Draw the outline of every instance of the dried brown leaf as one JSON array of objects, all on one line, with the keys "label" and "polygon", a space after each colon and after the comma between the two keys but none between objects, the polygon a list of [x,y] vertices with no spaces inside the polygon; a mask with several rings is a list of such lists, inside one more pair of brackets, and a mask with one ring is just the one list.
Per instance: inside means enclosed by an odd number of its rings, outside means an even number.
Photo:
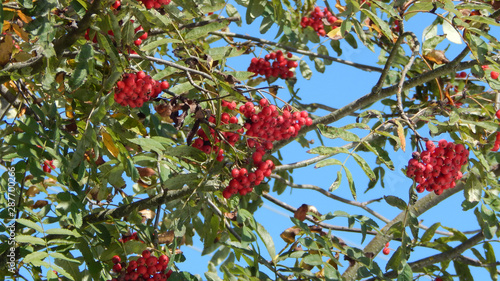
[{"label": "dried brown leaf", "polygon": [[294,242],[295,240],[295,236],[300,233],[301,229],[296,226],[294,226],[287,229],[283,232],[280,235],[280,236],[286,243],[290,244]]}]

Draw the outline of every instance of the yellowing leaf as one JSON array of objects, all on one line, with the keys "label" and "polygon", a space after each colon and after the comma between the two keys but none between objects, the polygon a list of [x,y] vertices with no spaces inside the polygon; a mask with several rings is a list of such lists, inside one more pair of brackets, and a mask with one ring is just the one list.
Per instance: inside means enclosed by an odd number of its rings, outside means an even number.
[{"label": "yellowing leaf", "polygon": [[29,34],[23,29],[20,26],[16,24],[12,24],[12,26],[14,30],[15,33],[25,41],[28,42],[29,40]]},{"label": "yellowing leaf", "polygon": [[10,30],[11,26],[10,22],[4,20],[3,22],[2,33],[6,32],[6,31]]},{"label": "yellowing leaf", "polygon": [[117,157],[119,152],[118,148],[115,145],[111,136],[106,132],[103,132],[101,133],[104,144],[110,153],[115,157]]},{"label": "yellowing leaf", "polygon": [[13,39],[11,35],[7,34],[4,38],[3,42],[0,43],[0,65],[3,66],[7,64],[10,60],[14,44],[13,43]]},{"label": "yellowing leaf", "polygon": [[440,65],[440,64],[449,63],[450,61],[446,58],[445,53],[444,51],[440,50],[432,50],[427,53],[423,55],[424,58],[437,64]]},{"label": "yellowing leaf", "polygon": [[403,127],[402,126],[398,121],[397,123],[397,127],[398,125],[397,132],[397,133],[401,143],[401,147],[404,153],[405,151],[406,141]]},{"label": "yellowing leaf", "polygon": [[301,229],[299,227],[295,226],[287,229],[283,232],[280,235],[280,236],[286,243],[291,244],[291,243],[295,242],[295,236],[300,233]]},{"label": "yellowing leaf", "polygon": [[345,6],[342,6],[339,0],[337,0],[335,6],[339,11],[341,13],[345,11],[346,10]]},{"label": "yellowing leaf", "polygon": [[31,17],[27,16],[23,13],[22,14],[21,10],[17,10],[17,14],[22,21],[26,23],[28,23],[32,21]]},{"label": "yellowing leaf", "polygon": [[339,40],[343,38],[341,34],[341,29],[337,27],[338,28],[333,28],[329,33],[328,31],[327,36],[333,40]]},{"label": "yellowing leaf", "polygon": [[26,195],[28,195],[30,197],[35,197],[40,191],[37,186],[32,185],[34,186],[32,186],[26,191]]},{"label": "yellowing leaf", "polygon": [[153,219],[155,216],[155,212],[151,210],[147,209],[143,210],[139,211],[139,212],[143,218],[148,219]]}]

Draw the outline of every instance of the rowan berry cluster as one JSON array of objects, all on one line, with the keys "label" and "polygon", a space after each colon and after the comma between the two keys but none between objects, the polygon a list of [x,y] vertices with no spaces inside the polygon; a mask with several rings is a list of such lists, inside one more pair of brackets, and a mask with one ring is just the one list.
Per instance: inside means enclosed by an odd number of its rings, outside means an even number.
[{"label": "rowan berry cluster", "polygon": [[[301,25],[304,29],[305,27],[310,26],[316,31],[319,36],[326,36],[324,21],[325,20],[331,25],[335,23],[338,19],[325,7],[322,12],[321,8],[316,6],[310,14],[309,16],[304,16],[301,20]],[[336,26],[332,26],[333,29],[338,27]]]},{"label": "rowan berry cluster", "polygon": [[125,243],[131,240],[139,241],[144,242],[142,241],[138,238],[138,233],[136,232],[134,232],[130,235],[125,235],[121,238],[118,241],[122,243]]},{"label": "rowan berry cluster", "polygon": [[[138,36],[136,40],[134,40],[134,44],[137,46],[141,45],[143,40],[146,40],[148,37],[148,33],[144,31],[143,27],[140,25],[134,29],[135,35],[136,36]],[[90,29],[87,29],[84,37],[85,37],[86,40],[90,41]],[[108,30],[107,32],[109,36],[114,36],[114,32],[112,30]],[[97,43],[97,33],[92,39],[92,43]],[[131,20],[132,24],[135,20]],[[135,51],[131,51],[132,54]]]},{"label": "rowan berry cluster", "polygon": [[[496,136],[493,148],[492,147],[491,151],[498,151],[500,148],[500,132],[496,132]],[[500,111],[499,109],[496,113],[496,116],[499,120],[500,118]]]},{"label": "rowan berry cluster", "polygon": [[[247,161],[247,166],[233,169],[231,173],[232,179],[227,187],[223,190],[223,197],[228,198],[235,194],[245,195],[253,190],[253,187],[261,183],[264,178],[270,176],[274,166],[273,161],[264,159],[267,152],[273,149],[273,141],[287,139],[297,136],[300,129],[304,126],[310,126],[313,122],[306,111],[290,113],[290,108],[285,107],[281,113],[275,105],[270,105],[268,99],[261,99],[256,107],[253,102],[247,102],[239,107],[239,112],[246,120],[244,126],[238,129],[234,132],[218,132],[214,129],[210,127],[210,135],[214,143],[212,143],[204,130],[200,128],[197,132],[198,138],[194,140],[192,146],[197,148],[208,154],[213,153],[217,154],[216,159],[221,162],[224,158],[224,150],[219,146],[222,141],[234,147],[244,136],[246,141],[245,144],[248,148],[256,150],[252,153],[252,158]],[[228,109],[229,113],[225,112],[221,114],[221,124],[238,124],[238,119],[234,111],[238,105],[234,102],[222,101],[222,106]],[[210,116],[208,122],[215,123],[215,116]]]},{"label": "rowan berry cluster", "polygon": [[120,257],[116,255],[112,258],[112,262],[114,263],[113,270],[119,276],[107,281],[116,281],[129,280],[134,281],[138,280],[143,281],[154,281],[167,280],[172,273],[172,269],[167,271],[167,267],[169,262],[169,257],[165,255],[162,255],[158,258],[152,255],[150,251],[144,250],[141,257],[136,260],[132,260],[128,263],[122,262]]},{"label": "rowan berry cluster", "polygon": [[409,160],[406,175],[415,180],[418,184],[416,188],[417,192],[421,193],[425,190],[434,192],[439,196],[444,190],[455,187],[456,181],[462,179],[461,167],[468,162],[469,152],[462,144],[456,144],[443,139],[438,142],[438,148],[430,139],[426,143],[426,150],[421,153],[414,153],[414,158]]},{"label": "rowan berry cluster", "polygon": [[114,90],[115,90],[114,98],[116,102],[123,106],[142,107],[144,103],[153,98],[155,98],[160,94],[162,90],[167,89],[170,84],[166,81],[160,82],[153,79],[142,71],[126,74],[123,76],[122,80],[118,81]]},{"label": "rowan berry cluster", "polygon": [[266,152],[257,150],[254,154],[255,158],[256,153],[260,157],[260,161],[256,162],[254,158],[254,165],[257,169],[252,172],[248,172],[248,168],[232,168],[231,173],[232,178],[229,183],[229,184],[223,191],[223,197],[227,199],[234,195],[238,193],[243,196],[252,191],[254,186],[259,185],[265,178],[270,176],[275,166],[272,160],[268,160],[262,161],[262,156]]},{"label": "rowan berry cluster", "polygon": [[57,168],[53,165],[53,160],[45,160],[42,166],[43,171],[47,173],[51,173],[52,169],[53,169]]},{"label": "rowan berry cluster", "polygon": [[162,5],[166,5],[170,4],[171,0],[136,0],[143,3],[147,9],[158,9],[162,7]]},{"label": "rowan berry cluster", "polygon": [[286,58],[281,50],[277,50],[279,51],[269,53],[263,58],[252,58],[251,63],[247,70],[250,72],[253,72],[257,75],[263,75],[267,78],[272,77],[277,77],[284,79],[293,78],[295,73],[289,69],[298,67],[297,61],[287,59],[293,56],[291,53],[287,53],[287,58]]}]

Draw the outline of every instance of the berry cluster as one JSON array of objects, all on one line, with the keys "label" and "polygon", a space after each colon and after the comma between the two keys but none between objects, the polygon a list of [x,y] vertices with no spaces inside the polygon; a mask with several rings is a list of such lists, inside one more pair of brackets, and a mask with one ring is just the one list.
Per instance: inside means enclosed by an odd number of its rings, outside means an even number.
[{"label": "berry cluster", "polygon": [[390,252],[389,243],[388,241],[385,245],[385,247],[383,249],[383,254],[385,255],[389,255]]},{"label": "berry cluster", "polygon": [[158,9],[162,7],[162,5],[167,5],[172,1],[170,0],[138,0],[138,1],[143,3],[147,9]]},{"label": "berry cluster", "polygon": [[[134,43],[136,46],[140,46],[142,43],[142,41],[147,39],[148,37],[148,33],[144,31],[143,27],[140,25],[134,29],[136,37],[137,36],[138,36]],[[90,29],[87,29],[84,37],[85,37],[86,40],[90,41]],[[97,35],[93,35],[95,36],[91,39],[93,43],[97,43]],[[108,30],[108,35],[113,36],[114,36],[114,32],[112,30]],[[114,5],[119,5],[119,1],[118,1],[113,4]],[[131,20],[132,24],[135,20]],[[132,54],[135,51],[131,51]]]},{"label": "berry cluster", "polygon": [[47,173],[51,173],[52,169],[53,169],[57,168],[53,165],[53,160],[45,160],[42,166],[43,171]]},{"label": "berry cluster", "polygon": [[117,277],[107,281],[119,281],[126,280],[137,281],[135,280],[154,281],[167,280],[172,273],[172,269],[166,272],[169,261],[169,257],[165,255],[162,255],[158,258],[151,255],[150,251],[144,250],[141,257],[136,260],[131,260],[128,264],[121,262],[121,258],[116,255],[111,259],[114,264],[113,271],[119,275]]},{"label": "berry cluster", "polygon": [[163,90],[169,88],[169,83],[165,81],[160,82],[153,79],[142,71],[135,73],[125,74],[122,80],[118,81],[115,90],[114,100],[123,106],[129,105],[132,107],[142,107],[144,102],[146,102],[153,98],[156,98],[161,92]]},{"label": "berry cluster", "polygon": [[[294,72],[289,70],[298,66],[297,61],[290,60],[286,58],[281,50],[267,54],[264,58],[252,58],[250,66],[248,68],[248,72],[253,72],[257,75],[263,75],[267,78],[272,77],[279,77],[283,79],[292,78],[294,77]],[[292,53],[287,53],[287,57],[290,58],[292,57]],[[272,63],[271,60],[275,60]]]},{"label": "berry cluster", "polygon": [[117,241],[120,241],[118,242],[125,243],[131,240],[140,241],[144,243],[143,241],[138,238],[138,234],[137,232],[133,232],[130,236],[130,234],[126,235],[122,235],[124,236]]},{"label": "berry cluster", "polygon": [[467,77],[467,73],[463,71],[459,73],[456,73],[455,76],[457,78],[465,78]]},{"label": "berry cluster", "polygon": [[[500,148],[500,132],[496,132],[496,136],[493,148],[492,147],[491,151],[498,151]],[[496,116],[499,120],[500,118],[500,111],[499,109],[496,113]]]},{"label": "berry cluster", "polygon": [[[238,129],[235,133],[231,132],[221,132],[218,134],[214,129],[210,128],[210,133],[215,144],[211,143],[204,130],[200,129],[196,134],[200,137],[195,139],[192,145],[208,154],[213,152],[217,154],[217,160],[222,162],[224,152],[220,146],[222,139],[233,147],[240,140],[242,135],[246,137],[246,146],[255,150],[252,155],[252,158],[247,161],[248,165],[239,169],[235,167],[231,172],[232,178],[228,186],[224,189],[223,194],[224,198],[229,198],[233,195],[237,194],[244,195],[252,191],[254,186],[260,184],[265,177],[269,177],[274,168],[274,164],[272,160],[264,160],[266,152],[273,149],[273,141],[288,139],[292,137],[296,137],[302,126],[311,126],[313,122],[306,111],[291,113],[289,108],[286,108],[280,113],[275,105],[270,105],[268,99],[261,99],[257,108],[252,102],[248,102],[238,108],[241,114],[245,117],[246,121],[243,127]],[[238,123],[238,118],[224,111],[221,116],[221,124],[234,124]],[[231,111],[236,110],[236,102],[231,102],[223,101],[222,105]],[[211,116],[208,120],[215,123],[215,117]]]},{"label": "berry cluster", "polygon": [[[305,27],[310,26],[316,31],[319,36],[326,36],[326,33],[324,23],[324,19],[332,26],[338,19],[325,7],[323,12],[320,7],[315,7],[313,11],[311,12],[309,16],[302,17],[301,21],[301,25],[304,29]],[[339,26],[334,26],[331,28],[336,28]]]},{"label": "berry cluster", "polygon": [[426,150],[419,155],[414,152],[414,158],[410,159],[408,165],[406,173],[407,176],[414,179],[418,184],[416,188],[417,192],[421,193],[425,190],[435,192],[438,196],[446,189],[455,187],[456,181],[462,178],[461,167],[468,162],[469,152],[462,144],[456,144],[443,139],[438,142],[438,148],[430,139],[426,143]]},{"label": "berry cluster", "polygon": [[[239,169],[235,168],[231,171],[232,179],[223,192],[223,197],[228,198],[237,193],[244,195],[252,191],[254,186],[260,184],[264,177],[269,177],[275,164],[270,160],[263,160],[267,150],[271,150],[273,147],[272,141],[286,139],[297,136],[298,132],[302,126],[313,124],[306,111],[291,113],[289,108],[285,108],[281,114],[274,105],[270,105],[268,99],[261,99],[257,108],[252,102],[248,102],[238,108],[240,112],[246,119],[245,125],[234,132],[216,132],[214,128],[210,128],[211,139],[215,142],[212,143],[204,130],[200,129],[196,132],[199,138],[195,139],[192,145],[208,154],[213,153],[217,154],[216,160],[220,161],[224,160],[223,149],[219,147],[222,140],[232,146],[241,140],[242,135],[246,136],[246,145],[250,148],[256,148],[252,156],[253,165]],[[238,118],[233,114],[225,112],[221,114],[221,124],[238,124]],[[230,112],[235,110],[237,106],[235,102],[222,101],[222,106],[227,108]],[[210,116],[208,121],[215,124],[215,116]]]}]

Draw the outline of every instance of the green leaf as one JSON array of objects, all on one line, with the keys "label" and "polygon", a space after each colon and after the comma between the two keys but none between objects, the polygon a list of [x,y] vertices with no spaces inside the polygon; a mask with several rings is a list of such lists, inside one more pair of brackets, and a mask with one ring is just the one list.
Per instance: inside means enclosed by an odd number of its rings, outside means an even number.
[{"label": "green leaf", "polygon": [[337,56],[341,56],[342,54],[342,49],[340,47],[340,41],[338,40],[330,40],[330,44],[332,48],[337,54]]},{"label": "green leaf", "polygon": [[150,151],[154,151],[162,155],[162,151],[165,149],[163,145],[158,141],[154,139],[150,138],[136,138],[134,139],[129,139],[128,141],[141,146],[142,150]]},{"label": "green leaf", "polygon": [[424,41],[422,45],[424,55],[431,51],[436,49],[437,45],[443,41],[446,37],[445,35],[437,35],[435,36],[430,38]]},{"label": "green leaf", "polygon": [[140,49],[145,52],[153,50],[164,45],[166,45],[170,43],[182,43],[182,41],[178,39],[166,38],[162,39],[153,41],[142,47]]},{"label": "green leaf", "polygon": [[72,275],[71,275],[64,269],[55,264],[52,264],[51,267],[55,270],[60,274],[61,274],[71,280],[75,280]]},{"label": "green leaf", "polygon": [[376,179],[375,175],[373,171],[364,158],[363,159],[360,155],[353,153],[352,155],[358,164],[369,178],[372,181]]},{"label": "green leaf", "polygon": [[372,21],[372,22],[380,28],[382,32],[387,38],[392,40],[392,33],[389,26],[387,22],[381,19],[375,14],[369,10],[365,9],[362,9],[361,12],[368,16]]},{"label": "green leaf", "polygon": [[321,256],[322,255],[316,254],[309,254],[303,258],[304,263],[311,265],[316,266],[322,265],[323,263]]},{"label": "green leaf", "polygon": [[468,265],[464,264],[455,260],[453,262],[456,273],[460,281],[472,281],[474,280],[473,276],[472,276]]},{"label": "green leaf", "polygon": [[[493,247],[490,242],[486,242],[483,244],[483,248],[485,252],[486,262],[490,264],[494,264],[497,262]],[[490,267],[486,267],[486,268],[490,273],[490,274],[492,281],[494,281],[498,279],[497,267],[492,266]]]},{"label": "green leaf", "polygon": [[443,31],[449,41],[456,44],[462,44],[462,38],[460,34],[448,21],[444,20],[443,23]]},{"label": "green leaf", "polygon": [[251,24],[257,17],[262,15],[265,9],[266,3],[268,1],[262,0],[250,0],[248,5],[247,7],[246,18],[246,22],[247,24]]},{"label": "green leaf", "polygon": [[83,84],[89,73],[93,69],[89,69],[89,62],[93,56],[93,51],[92,47],[88,44],[84,44],[81,48],[76,57],[77,64],[74,72],[71,74],[71,78],[69,80],[69,85],[71,89],[75,89],[79,88]]},{"label": "green leaf", "polygon": [[355,134],[346,130],[339,128],[322,125],[318,125],[318,129],[319,128],[322,135],[326,137],[331,139],[340,138],[346,141],[353,142],[361,141],[360,140],[360,138]]},{"label": "green leaf", "polygon": [[44,233],[43,228],[34,222],[23,218],[18,218],[17,220],[16,218],[16,223],[19,223],[31,228],[39,232],[40,233]]},{"label": "green leaf", "polygon": [[193,187],[198,184],[201,179],[201,175],[197,173],[191,173],[187,174],[178,174],[172,177],[165,181],[164,186],[169,189],[172,190],[179,189],[186,185]]},{"label": "green leaf", "polygon": [[403,267],[401,271],[398,271],[399,274],[398,275],[397,281],[412,281],[413,279],[413,273],[411,267],[405,262]]},{"label": "green leaf", "polygon": [[394,196],[390,195],[388,196],[384,196],[384,200],[390,205],[404,211],[407,209],[407,203],[403,200],[401,198]]},{"label": "green leaf", "polygon": [[202,26],[197,27],[193,29],[186,34],[184,38],[187,40],[194,40],[203,37],[207,36],[209,32],[211,32],[219,30],[224,28],[227,27],[228,23],[227,21],[222,21],[224,22],[216,22],[212,23]]},{"label": "green leaf", "polygon": [[398,269],[403,257],[402,247],[400,246],[394,253],[389,260],[386,265],[386,271],[388,271],[390,269],[397,270]]},{"label": "green leaf", "polygon": [[166,155],[180,157],[200,162],[203,162],[207,160],[207,156],[205,153],[198,149],[191,146],[184,145],[180,145],[182,146],[173,147],[166,150],[164,154]]},{"label": "green leaf", "polygon": [[314,60],[315,68],[318,72],[323,73],[325,72],[325,65],[323,61],[319,58],[315,58]]},{"label": "green leaf", "polygon": [[340,161],[336,159],[328,159],[320,161],[315,165],[315,168],[319,168],[332,165],[342,165],[344,164]]},{"label": "green leaf", "polygon": [[307,152],[311,154],[329,155],[332,156],[340,153],[344,153],[348,154],[349,152],[346,148],[340,147],[330,147],[320,146],[307,151]]},{"label": "green leaf", "polygon": [[342,175],[341,171],[338,171],[337,173],[337,177],[335,181],[332,184],[329,189],[330,192],[333,192],[335,190],[339,187],[341,183]]},{"label": "green leaf", "polygon": [[395,170],[394,165],[392,161],[389,157],[389,156],[388,152],[383,149],[382,147],[378,146],[373,146],[367,142],[363,142],[363,145],[369,150],[375,154],[381,162],[385,164],[390,170]]},{"label": "green leaf", "polygon": [[353,180],[351,172],[345,167],[344,166],[345,173],[347,178],[351,193],[355,201],[357,197],[356,195],[356,192],[354,180]]},{"label": "green leaf", "polygon": [[70,258],[66,256],[61,253],[57,252],[51,252],[49,255],[54,258],[64,260],[71,262],[80,264],[81,262],[78,260],[71,258]]},{"label": "green leaf", "polygon": [[34,245],[40,245],[45,246],[46,244],[45,240],[41,238],[37,237],[29,236],[31,235],[26,235],[18,234],[17,236],[16,234],[15,240],[20,243],[28,243]]},{"label": "green leaf", "polygon": [[312,76],[312,72],[308,65],[307,64],[304,60],[302,60],[299,62],[299,66],[301,74],[306,80],[309,80]]},{"label": "green leaf", "polygon": [[441,224],[438,222],[439,223],[435,223],[428,228],[424,233],[421,238],[421,242],[427,242],[431,241],[432,237],[433,237],[437,229],[438,229]]},{"label": "green leaf", "polygon": [[43,251],[39,251],[41,252],[33,252],[29,254],[26,255],[23,260],[24,263],[34,263],[42,261],[47,257],[48,257],[48,253]]},{"label": "green leaf", "polygon": [[272,238],[268,231],[259,223],[257,221],[256,223],[257,226],[256,231],[260,238],[263,242],[272,260],[274,261],[277,256],[276,255],[275,246]]}]

